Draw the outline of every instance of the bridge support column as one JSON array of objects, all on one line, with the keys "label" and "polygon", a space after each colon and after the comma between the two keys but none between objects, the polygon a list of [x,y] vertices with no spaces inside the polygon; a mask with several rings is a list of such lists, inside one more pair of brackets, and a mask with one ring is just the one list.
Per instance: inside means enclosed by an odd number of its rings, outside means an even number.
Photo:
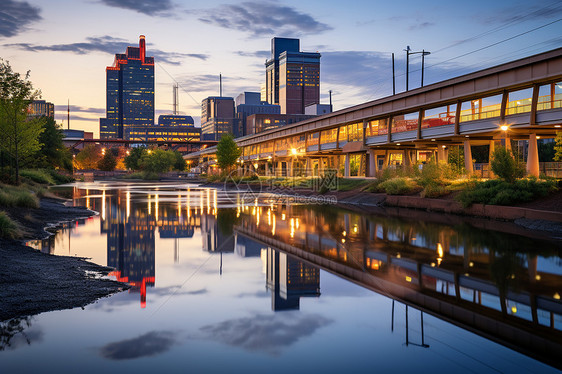
[{"label": "bridge support column", "polygon": [[440,163],[448,163],[448,150],[445,145],[440,145],[438,146],[437,157],[437,162]]},{"label": "bridge support column", "polygon": [[370,149],[369,151],[368,149],[368,165],[369,163],[368,176],[371,177],[375,177],[376,175],[376,169],[377,165],[376,164],[376,160],[375,151]]},{"label": "bridge support column", "polygon": [[537,177],[539,176],[539,163],[538,150],[536,134],[529,134],[528,156],[527,157],[527,174]]},{"label": "bridge support column", "polygon": [[493,157],[493,154],[495,150],[495,141],[493,140],[492,139],[489,143],[489,151],[488,170],[488,176],[489,178],[493,178],[494,176],[491,166],[492,161]]},{"label": "bridge support column", "polygon": [[473,169],[473,165],[472,158],[470,141],[465,139],[464,144],[464,154],[465,168],[468,175],[472,175],[474,171]]},{"label": "bridge support column", "polygon": [[409,150],[405,150],[404,149],[403,154],[404,167],[409,168],[411,165],[412,164],[410,156],[410,152]]},{"label": "bridge support column", "polygon": [[292,177],[294,177],[294,161],[292,157],[289,162],[287,164],[287,176]]},{"label": "bridge support column", "polygon": [[307,157],[305,165],[305,176],[312,176],[311,163],[311,159],[308,157]]},{"label": "bridge support column", "polygon": [[349,153],[346,153],[345,156],[344,177],[346,178],[349,178],[350,176],[350,157]]}]

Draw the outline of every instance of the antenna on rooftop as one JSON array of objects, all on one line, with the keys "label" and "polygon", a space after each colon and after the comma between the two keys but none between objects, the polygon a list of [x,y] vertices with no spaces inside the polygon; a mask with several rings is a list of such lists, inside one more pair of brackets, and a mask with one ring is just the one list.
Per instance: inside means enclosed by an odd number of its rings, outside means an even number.
[{"label": "antenna on rooftop", "polygon": [[219,96],[222,97],[222,73],[219,73],[219,83],[220,87]]},{"label": "antenna on rooftop", "polygon": [[178,88],[179,88],[177,83],[174,83],[173,88],[173,114],[176,115],[178,114],[179,98],[178,92]]},{"label": "antenna on rooftop", "polygon": [[67,128],[70,129],[70,111],[69,100],[68,98],[67,113]]}]

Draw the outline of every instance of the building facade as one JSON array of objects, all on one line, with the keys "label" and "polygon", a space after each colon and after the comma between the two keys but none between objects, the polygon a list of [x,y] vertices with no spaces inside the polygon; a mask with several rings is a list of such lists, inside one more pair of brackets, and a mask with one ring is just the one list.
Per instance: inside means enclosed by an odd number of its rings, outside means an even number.
[{"label": "building facade", "polygon": [[249,135],[256,134],[261,132],[306,120],[315,117],[315,115],[293,114],[265,114],[260,113],[249,115],[246,120],[245,135]]},{"label": "building facade", "polygon": [[53,103],[47,102],[44,100],[35,100],[29,105],[28,112],[28,117],[42,117],[42,116],[54,118],[54,111],[55,111]]},{"label": "building facade", "polygon": [[203,140],[220,140],[221,136],[226,133],[234,134],[235,115],[234,100],[232,97],[209,97],[202,100],[201,113],[201,135]]},{"label": "building facade", "polygon": [[304,114],[306,106],[318,104],[320,100],[320,53],[300,52],[300,39],[280,38],[273,38],[271,44],[271,59],[266,62],[266,98],[268,103],[280,105],[282,114]]},{"label": "building facade", "polygon": [[146,50],[145,37],[141,34],[138,47],[127,47],[126,54],[116,54],[113,65],[106,68],[106,118],[100,118],[100,139],[121,139],[130,140],[131,132],[138,133],[154,124],[154,94],[155,90],[154,79],[154,58],[146,56]]},{"label": "building facade", "polygon": [[243,136],[248,134],[247,117],[253,114],[263,114],[267,115],[272,114],[280,114],[280,106],[270,104],[261,100],[260,93],[256,92],[244,92],[236,97],[235,103],[236,105],[236,118],[237,122],[235,123],[234,132],[235,137]]}]

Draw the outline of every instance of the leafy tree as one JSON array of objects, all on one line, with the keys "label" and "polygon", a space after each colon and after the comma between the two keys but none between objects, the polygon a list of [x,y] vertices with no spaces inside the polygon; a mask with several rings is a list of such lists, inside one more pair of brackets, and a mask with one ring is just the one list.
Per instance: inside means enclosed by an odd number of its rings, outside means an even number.
[{"label": "leafy tree", "polygon": [[35,158],[33,166],[50,168],[57,167],[66,169],[70,171],[72,170],[72,156],[68,149],[64,146],[63,141],[64,136],[61,128],[60,128],[52,117],[44,117],[42,123],[43,130],[39,137],[40,149]]},{"label": "leafy tree", "polygon": [[101,158],[100,153],[94,144],[90,144],[86,146],[76,155],[75,159],[76,169],[95,169],[98,163]]},{"label": "leafy tree", "polygon": [[491,163],[491,168],[494,173],[499,177],[509,183],[514,183],[516,179],[525,176],[525,168],[513,158],[512,154],[504,147],[498,147],[493,153]]},{"label": "leafy tree", "polygon": [[230,134],[224,134],[217,145],[217,153],[216,151],[218,165],[222,170],[226,170],[234,165],[241,154],[241,149],[237,145],[232,135]]},{"label": "leafy tree", "polygon": [[108,150],[98,162],[97,165],[98,169],[102,170],[103,171],[113,171],[115,168],[117,164],[117,160],[112,150]]},{"label": "leafy tree", "polygon": [[181,153],[177,151],[172,151],[174,156],[174,160],[173,169],[179,171],[184,171],[186,168],[186,162]]},{"label": "leafy tree", "polygon": [[15,175],[15,183],[19,185],[19,174],[20,162],[27,157],[33,155],[38,151],[40,147],[38,139],[42,131],[41,118],[27,119],[27,110],[31,102],[40,96],[40,91],[34,89],[32,84],[29,78],[30,74],[29,70],[23,78],[19,73],[14,72],[8,62],[0,59],[0,132],[2,136],[0,147],[13,159]]},{"label": "leafy tree", "polygon": [[562,131],[558,131],[556,135],[555,141],[554,152],[555,150],[554,161],[562,161]]},{"label": "leafy tree", "polygon": [[141,168],[141,161],[143,157],[147,154],[147,152],[146,148],[142,147],[136,147],[138,148],[133,148],[129,151],[129,155],[125,157],[124,162],[127,169],[136,170],[140,170]]},{"label": "leafy tree", "polygon": [[160,173],[167,172],[171,170],[174,164],[175,158],[172,152],[165,151],[160,149],[155,149],[157,150],[152,151],[144,156],[141,161],[141,166],[142,170],[152,173]]}]

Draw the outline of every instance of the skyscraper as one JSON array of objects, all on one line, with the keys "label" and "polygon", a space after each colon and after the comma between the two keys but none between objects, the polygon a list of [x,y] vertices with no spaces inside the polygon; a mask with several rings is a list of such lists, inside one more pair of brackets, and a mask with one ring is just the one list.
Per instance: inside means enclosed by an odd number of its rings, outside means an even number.
[{"label": "skyscraper", "polygon": [[100,139],[129,139],[129,134],[133,131],[138,133],[154,124],[154,58],[146,56],[145,36],[141,34],[138,47],[127,47],[126,54],[116,54],[113,65],[106,68],[106,118],[100,118]]},{"label": "skyscraper", "polygon": [[306,106],[319,103],[320,97],[320,53],[300,52],[300,43],[299,39],[281,38],[272,38],[271,47],[271,59],[266,62],[266,99],[271,104],[280,104],[282,114],[304,114]]},{"label": "skyscraper", "polygon": [[201,118],[201,135],[202,140],[220,140],[223,133],[227,133],[234,134],[234,129],[235,116],[234,99],[231,97],[217,97],[216,96],[206,98],[202,101]]}]

